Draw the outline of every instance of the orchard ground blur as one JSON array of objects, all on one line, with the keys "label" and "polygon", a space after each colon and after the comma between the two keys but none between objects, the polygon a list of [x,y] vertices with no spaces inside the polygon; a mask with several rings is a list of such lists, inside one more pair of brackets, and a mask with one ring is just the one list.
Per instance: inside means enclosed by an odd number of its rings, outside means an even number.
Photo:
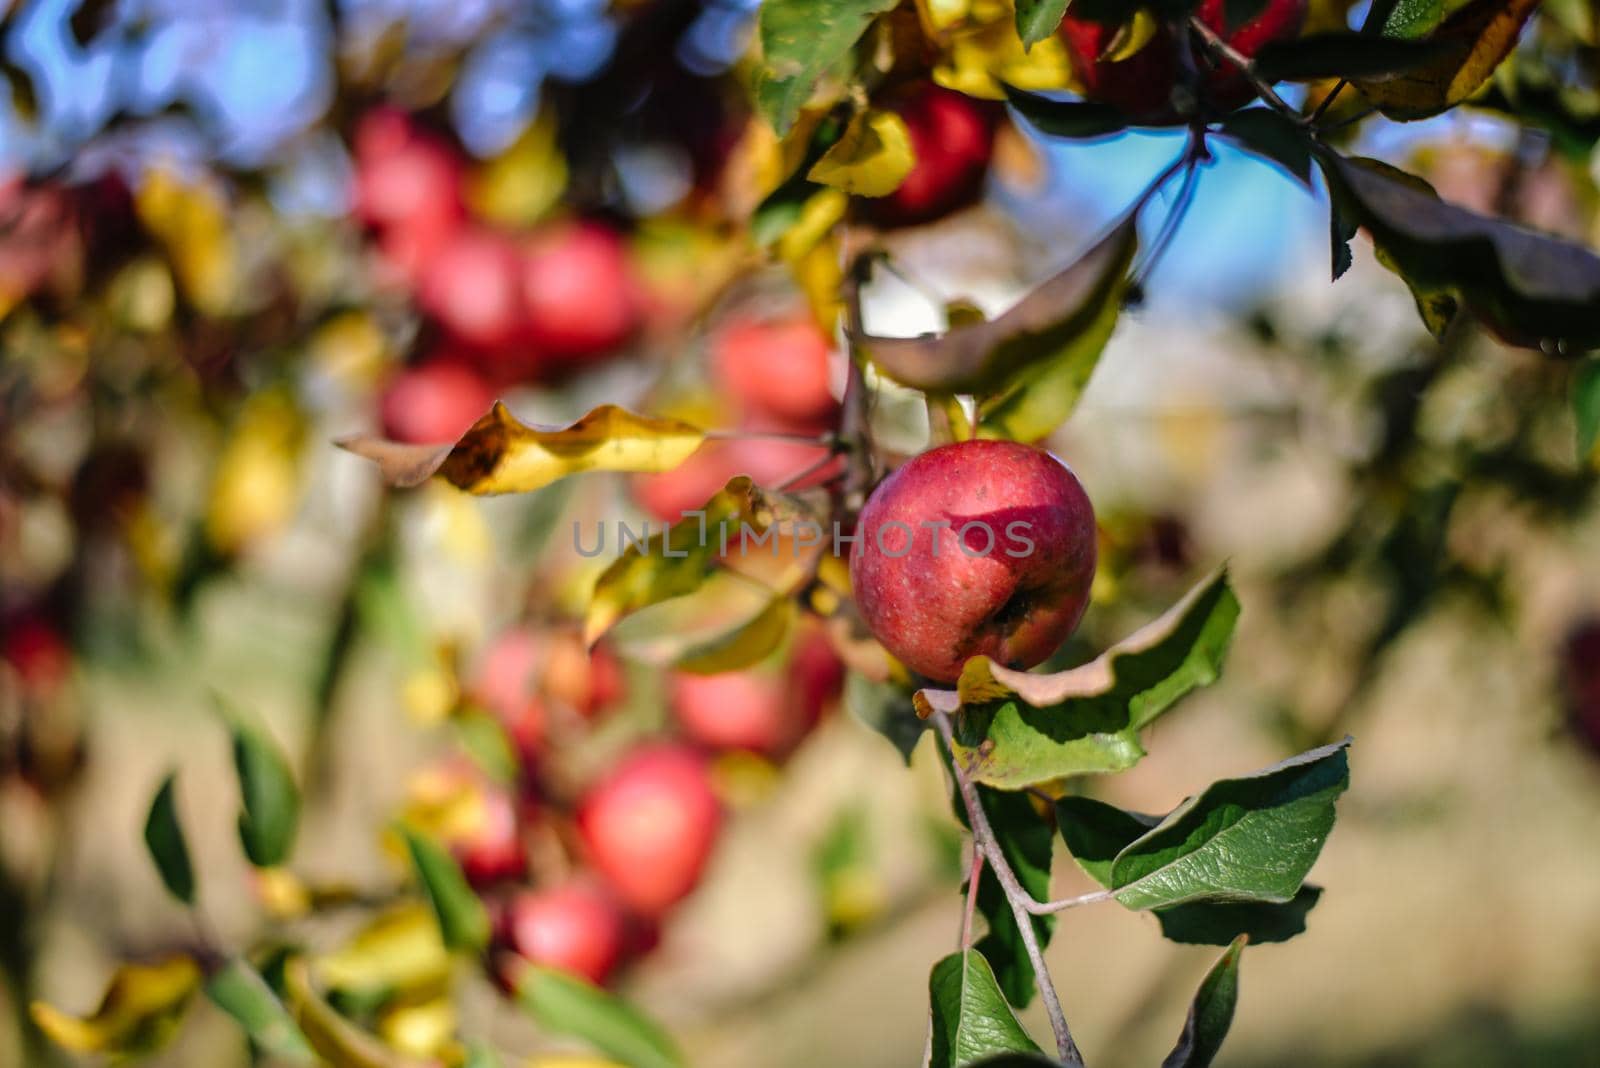
[{"label": "orchard ground blur", "polygon": [[[820,630],[793,623],[774,656],[741,673],[689,675],[668,666],[763,605],[738,578],[691,605],[656,604],[610,629],[592,659],[581,638],[589,590],[615,552],[584,558],[572,534],[697,508],[737,473],[805,490],[838,474],[815,435],[838,416],[843,352],[814,325],[816,256],[751,258],[742,224],[764,187],[748,111],[729,93],[754,17],[746,4],[447,4],[377,0],[346,4],[223,5],[198,16],[175,4],[92,33],[70,24],[71,4],[18,4],[3,31],[21,71],[0,149],[17,180],[4,186],[0,579],[7,662],[0,776],[1,1064],[75,1064],[29,1030],[30,1000],[88,1013],[116,963],[207,943],[248,944],[272,921],[326,955],[402,894],[407,868],[395,820],[430,821],[489,899],[500,945],[611,983],[668,1028],[696,1067],[913,1064],[927,1032],[927,965],[951,947],[962,922],[960,831],[933,743],[924,736],[910,763],[848,708],[851,688]],[[1135,310],[1124,314],[1071,420],[1048,440],[1094,502],[1101,558],[1084,623],[1051,665],[1077,664],[1135,630],[1224,560],[1244,606],[1227,673],[1184,717],[1155,724],[1139,767],[1084,789],[1135,812],[1164,812],[1207,783],[1353,733],[1352,784],[1313,880],[1327,891],[1295,942],[1251,949],[1225,1066],[1589,1065],[1600,1062],[1600,708],[1596,645],[1570,636],[1600,612],[1600,524],[1593,457],[1578,455],[1563,366],[1473,329],[1430,340],[1411,295],[1359,239],[1351,272],[1327,284],[1327,199],[1263,160],[1219,145]],[[942,328],[966,300],[991,316],[1081,252],[1183,147],[1184,134],[1119,133],[1109,142],[1046,142],[990,102],[961,135],[994,142],[983,183],[931,211],[941,222],[884,231],[897,272],[878,271],[863,300],[869,330],[894,337]],[[524,422],[564,426],[604,402],[748,435],[707,443],[670,473],[576,475],[529,494],[473,498],[436,479],[401,491],[334,440],[374,433],[409,442],[453,441],[498,397]],[[1214,951],[1161,941],[1149,916],[1091,908],[1064,914],[1047,954],[1078,1038],[1099,1068],[1158,1064]],[[1425,175],[1446,195],[1595,245],[1598,155],[1572,155],[1490,110],[1460,110],[1359,145]],[[233,759],[214,696],[250,712],[290,756],[305,802],[288,878],[254,869],[240,853]],[[628,830],[591,792],[641,752],[663,759],[685,845],[639,865],[606,852]],[[202,903],[199,924],[164,892],[141,837],[152,792],[174,768]],[[563,1048],[474,975],[456,989],[454,1026],[524,1063]],[[148,1064],[251,1064],[232,1021],[206,1002]],[[574,950],[512,904],[525,889],[573,890],[605,937]],[[927,447],[931,421],[919,398],[883,379],[874,418],[879,444],[904,456]],[[476,759],[523,769],[483,799]],[[1097,888],[1071,865],[1057,864],[1054,898]],[[782,558],[748,564],[761,582],[788,582]],[[516,844],[483,845],[500,809]],[[396,1031],[429,1021],[379,1013]]]}]

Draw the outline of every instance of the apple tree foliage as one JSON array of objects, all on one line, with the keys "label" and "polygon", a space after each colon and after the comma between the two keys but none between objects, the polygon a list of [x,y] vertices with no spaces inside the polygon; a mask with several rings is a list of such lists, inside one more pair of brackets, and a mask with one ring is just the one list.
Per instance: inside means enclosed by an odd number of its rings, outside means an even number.
[{"label": "apple tree foliage", "polygon": [[[578,607],[583,650],[717,585],[728,573],[725,537],[795,522],[848,523],[892,459],[872,441],[873,399],[891,387],[920,395],[936,438],[1042,441],[1069,419],[1122,315],[1136,304],[1170,233],[1142,247],[1139,225],[1172,182],[1188,184],[1219,141],[1242,148],[1328,195],[1332,277],[1345,273],[1359,232],[1414,297],[1423,324],[1444,343],[1478,323],[1506,342],[1566,360],[1579,448],[1587,456],[1600,436],[1600,366],[1583,354],[1600,345],[1600,259],[1587,247],[1442,198],[1422,178],[1348,148],[1363,123],[1412,123],[1459,107],[1498,112],[1575,152],[1593,151],[1600,129],[1558,76],[1597,32],[1569,9],[1542,13],[1534,0],[1376,2],[1359,29],[1337,17],[1244,54],[1198,17],[1192,0],[1079,0],[1083,16],[1117,30],[1103,63],[1133,62],[1144,46],[1179,49],[1171,99],[1188,144],[1164,171],[1068,263],[994,318],[951,304],[946,329],[917,337],[879,336],[862,322],[862,291],[895,265],[872,224],[875,202],[898,194],[935,149],[896,108],[895,89],[928,78],[1046,139],[1105,139],[1144,121],[1082,94],[1056,35],[1068,4],[766,0],[749,49],[717,86],[750,110],[737,150],[708,138],[745,168],[723,219],[682,218],[662,243],[723,263],[726,280],[753,263],[781,264],[818,322],[847,352],[848,375],[836,423],[811,436],[821,483],[729,471],[698,500],[700,521],[647,534],[601,571]],[[1140,630],[1051,671],[1018,671],[976,656],[949,689],[913,679],[856,625],[841,557],[822,549],[799,569],[738,579],[759,589],[744,617],[715,635],[660,635],[657,663],[704,675],[746,670],[790,647],[807,616],[821,618],[850,669],[845,702],[906,754],[930,744],[949,767],[954,814],[968,831],[968,920],[959,943],[930,967],[928,1063],[933,1066],[1084,1065],[1043,951],[1080,906],[1148,912],[1168,940],[1222,947],[1163,1065],[1210,1065],[1233,1020],[1244,948],[1294,938],[1325,891],[1306,881],[1334,827],[1337,800],[1350,784],[1349,739],[1326,738],[1275,765],[1215,782],[1173,783],[1190,797],[1163,816],[1126,811],[1092,797],[1092,778],[1132,769],[1146,754],[1147,727],[1222,674],[1242,603],[1221,567]],[[235,186],[174,171],[142,182],[121,214],[93,201],[127,191],[43,174],[7,206],[37,263],[5,263],[8,347],[48,387],[49,356],[100,347],[110,408],[135,408],[133,381],[185,361],[171,395],[229,378],[214,404],[230,409],[216,503],[181,551],[145,544],[155,581],[182,606],[204,578],[233,568],[259,529],[282,521],[277,456],[307,447],[288,383],[361,358],[368,320],[342,317],[371,293],[313,297],[330,265],[301,263],[306,279],[262,273],[283,292],[248,293],[251,167],[235,165]],[[338,951],[316,952],[282,929],[246,948],[215,944],[120,966],[97,1006],[79,1016],[37,1002],[34,1024],[68,1050],[132,1057],[160,1049],[201,995],[239,1024],[253,1051],[285,1063],[496,1065],[504,1060],[481,1039],[422,1011],[467,970],[493,971],[494,923],[462,858],[415,812],[387,832],[409,867],[407,886]],[[469,495],[534,494],[547,506],[571,479],[600,471],[638,477],[677,472],[733,431],[646,403],[601,404],[559,426],[535,425],[498,402],[451,441],[420,443],[361,433],[339,441],[399,489],[440,482]],[[540,121],[476,176],[474,211],[511,227],[541,220],[562,201],[595,212],[595,170],[637,98],[628,68],[685,25],[671,4],[620,5],[619,71],[590,88],[553,85]],[[232,737],[238,843],[278,921],[362,903],[310,884],[292,870],[308,776],[248,710],[225,708],[218,729]],[[673,1068],[686,1062],[670,1034],[619,995],[562,969],[535,963],[500,978],[535,1025],[631,1068]],[[367,627],[406,649],[427,644],[410,613],[396,609],[392,533],[384,529],[361,560],[335,629],[318,697],[326,705],[353,634]],[[171,773],[153,791],[142,834],[162,886],[194,908],[209,890],[185,834],[185,811],[202,801]],[[486,768],[516,768],[515,728],[452,704],[459,745]],[[350,97],[424,78],[378,48],[340,70]],[[108,4],[84,3],[70,25],[78,47],[134,36]],[[1185,78],[1220,69],[1247,82],[1251,103],[1212,111]],[[1098,891],[1052,901],[1056,837]],[[37,107],[26,64],[5,65],[19,111]],[[824,879],[850,865],[848,827],[817,862]],[[1054,1032],[1042,1042],[1015,1015],[1039,996]],[[133,336],[163,355],[146,368],[106,339]],[[1267,4],[1228,0],[1227,23],[1248,22]],[[228,339],[261,357],[245,374],[229,364]],[[353,350],[307,372],[318,344]],[[447,78],[462,58],[446,49],[433,75]],[[84,478],[90,498],[124,484]],[[114,474],[122,457],[109,448],[94,459]],[[138,248],[114,264],[96,253]],[[530,518],[530,543],[551,518]]]}]

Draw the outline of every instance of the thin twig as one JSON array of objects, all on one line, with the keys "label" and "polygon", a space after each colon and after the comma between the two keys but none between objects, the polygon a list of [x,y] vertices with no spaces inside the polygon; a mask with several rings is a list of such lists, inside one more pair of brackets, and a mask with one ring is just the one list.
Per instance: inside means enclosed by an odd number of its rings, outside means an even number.
[{"label": "thin twig", "polygon": [[984,852],[975,846],[971,861],[969,882],[964,909],[960,943],[963,950],[971,948],[973,941],[972,935],[976,901],[984,864]]},{"label": "thin twig", "polygon": [[1333,88],[1319,103],[1309,117],[1308,123],[1314,125],[1318,123],[1327,112],[1336,99],[1349,84],[1347,79],[1341,77]]},{"label": "thin twig", "polygon": [[1190,17],[1189,26],[1202,40],[1213,54],[1237,69],[1267,103],[1299,125],[1309,125],[1309,120],[1280,97],[1270,85],[1258,75],[1251,60],[1230,45],[1219,35],[1197,17]]},{"label": "thin twig", "polygon": [[1044,902],[1038,902],[1030,899],[1024,903],[1024,907],[1033,915],[1046,915],[1084,905],[1093,904],[1113,899],[1111,891],[1103,889],[1074,897]]},{"label": "thin twig", "polygon": [[1182,184],[1171,208],[1142,263],[1135,271],[1129,289],[1137,292],[1149,278],[1175,238],[1183,220],[1192,204],[1198,181],[1198,161],[1185,154],[1185,162],[1187,167]]},{"label": "thin twig", "polygon": [[1074,1041],[1057,993],[1044,961],[1027,903],[1037,904],[1021,885],[999,845],[977,793],[976,787],[954,752],[953,730],[948,715],[941,711],[934,714],[933,721],[951,755],[950,767],[969,820],[975,847],[985,856],[1005,894],[1027,954],[1034,970],[1037,986],[1051,1023],[1060,1059],[1071,1068],[1083,1068],[1082,1057]]}]

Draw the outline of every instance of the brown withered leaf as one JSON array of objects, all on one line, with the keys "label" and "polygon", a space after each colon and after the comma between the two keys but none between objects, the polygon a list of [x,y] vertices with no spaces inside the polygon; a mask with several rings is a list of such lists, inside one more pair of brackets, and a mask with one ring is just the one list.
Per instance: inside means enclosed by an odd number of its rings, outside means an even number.
[{"label": "brown withered leaf", "polygon": [[706,439],[703,429],[674,419],[641,416],[611,404],[599,406],[568,426],[555,428],[537,427],[522,423],[499,401],[453,445],[403,444],[370,435],[357,435],[335,442],[340,447],[378,463],[386,483],[403,488],[414,487],[437,474],[458,488],[477,495],[529,492],[573,474],[590,471],[657,472],[670,470],[688,458]]}]

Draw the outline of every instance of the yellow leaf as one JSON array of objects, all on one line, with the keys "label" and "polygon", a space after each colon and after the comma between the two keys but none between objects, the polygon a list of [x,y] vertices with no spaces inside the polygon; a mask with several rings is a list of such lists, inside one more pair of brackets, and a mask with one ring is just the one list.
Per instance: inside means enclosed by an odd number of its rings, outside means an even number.
[{"label": "yellow leaf", "polygon": [[203,975],[198,965],[189,957],[176,957],[151,965],[125,964],[115,972],[97,1009],[90,1016],[76,1017],[38,1000],[29,1007],[34,1023],[56,1044],[74,1053],[104,1053],[127,1055],[149,1052],[161,1046],[171,1037],[191,996],[198,989]]},{"label": "yellow leaf", "polygon": [[186,184],[168,169],[152,169],[136,193],[136,210],[142,222],[165,246],[185,295],[202,311],[212,316],[226,311],[236,291],[239,258],[236,242],[229,226],[225,203],[219,191],[211,185]]},{"label": "yellow leaf", "polygon": [[535,1055],[528,1063],[527,1068],[625,1068],[617,1062],[589,1054],[556,1054]]},{"label": "yellow leaf", "polygon": [[1010,5],[1005,5],[1005,10],[996,17],[953,31],[945,54],[935,66],[932,75],[936,83],[974,97],[996,100],[1005,99],[1004,85],[1032,91],[1079,89],[1063,42],[1053,34],[1025,50],[1015,27]]},{"label": "yellow leaf", "polygon": [[453,1042],[457,1019],[455,1006],[447,995],[415,1004],[402,1004],[385,1011],[379,1019],[378,1027],[380,1036],[393,1048],[417,1057],[435,1057]]},{"label": "yellow leaf", "polygon": [[206,516],[206,529],[210,542],[223,552],[235,552],[280,532],[292,519],[299,504],[300,479],[298,454],[303,426],[291,400],[281,392],[271,391],[252,397],[241,414],[218,461]]},{"label": "yellow leaf", "polygon": [[762,610],[753,617],[740,623],[727,632],[688,650],[676,665],[679,670],[700,674],[715,674],[743,669],[766,659],[784,642],[795,617],[794,604],[787,596],[773,597]]},{"label": "yellow leaf", "polygon": [[568,168],[557,143],[557,128],[553,113],[546,109],[505,152],[481,166],[470,178],[467,189],[467,198],[475,213],[487,221],[508,226],[523,226],[538,220],[556,204],[567,184]]},{"label": "yellow leaf", "polygon": [[584,636],[590,646],[622,619],[645,607],[696,591],[717,566],[724,551],[737,551],[742,530],[750,529],[753,538],[765,533],[778,516],[772,500],[762,493],[746,475],[734,478],[703,507],[704,517],[682,518],[667,529],[650,535],[643,545],[632,544],[599,576],[586,614]]},{"label": "yellow leaf", "polygon": [[377,462],[387,482],[398,487],[415,487],[437,473],[458,488],[477,495],[529,492],[571,475],[589,471],[661,472],[676,467],[699,447],[706,435],[700,428],[677,420],[639,416],[614,405],[601,405],[567,427],[545,428],[523,424],[498,401],[492,410],[471,427],[455,445],[440,446],[403,444],[365,435],[339,440],[341,448]]},{"label": "yellow leaf", "polygon": [[307,962],[302,958],[293,958],[284,965],[284,979],[287,1004],[297,1024],[317,1054],[335,1068],[418,1068],[431,1062],[414,1060],[387,1046],[376,1036],[360,1028],[333,1009],[313,988]]},{"label": "yellow leaf", "polygon": [[1114,63],[1125,61],[1142,50],[1154,37],[1161,24],[1147,8],[1139,8],[1131,19],[1120,27],[1109,42],[1101,56],[1102,61]]},{"label": "yellow leaf", "polygon": [[854,117],[841,136],[812,167],[808,174],[810,180],[855,195],[870,197],[885,196],[895,191],[914,167],[916,159],[908,128],[898,114],[882,109],[867,109]]},{"label": "yellow leaf", "polygon": [[1420,119],[1439,113],[1467,99],[1482,87],[1515,45],[1526,22],[1538,6],[1540,0],[1474,0],[1449,15],[1426,39],[1441,44],[1439,57],[1418,68],[1383,79],[1352,79],[1364,95],[1392,119]]},{"label": "yellow leaf", "polygon": [[340,948],[311,962],[317,982],[327,986],[348,991],[394,990],[407,992],[432,990],[442,987],[449,976],[450,958],[431,909],[419,903],[399,906],[376,917]]}]

